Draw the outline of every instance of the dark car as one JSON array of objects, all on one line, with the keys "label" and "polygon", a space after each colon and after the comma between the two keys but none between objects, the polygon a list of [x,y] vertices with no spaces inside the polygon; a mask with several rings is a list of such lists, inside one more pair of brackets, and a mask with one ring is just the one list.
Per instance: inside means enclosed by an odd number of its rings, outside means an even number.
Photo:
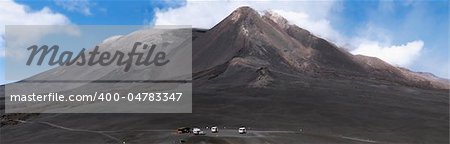
[{"label": "dark car", "polygon": [[191,128],[187,127],[182,127],[177,129],[177,133],[181,134],[184,133],[190,133],[191,132]]}]

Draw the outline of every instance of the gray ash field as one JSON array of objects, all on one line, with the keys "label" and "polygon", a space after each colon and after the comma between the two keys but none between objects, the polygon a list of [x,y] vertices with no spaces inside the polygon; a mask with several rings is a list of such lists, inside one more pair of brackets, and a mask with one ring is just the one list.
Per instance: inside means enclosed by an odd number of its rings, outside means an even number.
[{"label": "gray ash field", "polygon": [[[222,143],[224,141],[231,143],[255,142],[284,143],[300,142],[317,143],[366,143],[364,142],[340,138],[347,137],[375,141],[381,143],[448,143],[448,96],[446,91],[433,91],[414,88],[385,86],[381,85],[373,86],[367,86],[361,83],[357,84],[347,81],[334,82],[331,88],[329,81],[323,82],[318,81],[308,87],[296,83],[302,83],[298,81],[291,84],[282,85],[264,89],[256,88],[243,88],[239,86],[219,89],[211,89],[195,92],[193,114],[41,114],[26,121],[41,122],[48,122],[69,128],[98,131],[120,131],[113,133],[107,133],[120,140],[124,139],[130,143],[165,143],[169,141],[176,141],[185,136],[176,135],[176,128],[184,126],[194,126],[203,127],[216,125],[220,127],[229,127],[237,135],[237,127],[241,125],[260,131],[289,131],[293,133],[266,133],[260,137],[250,137],[251,133],[242,137],[216,137],[208,133],[204,136],[193,136],[186,141],[202,141]],[[118,143],[112,139],[97,133],[81,131],[71,131],[37,123],[18,123],[20,124],[2,126],[2,142],[7,143],[64,143],[68,141],[75,143]],[[165,130],[167,131],[146,132],[144,130]],[[297,134],[301,130],[307,134]]]},{"label": "gray ash field", "polygon": [[[448,80],[440,79],[392,66],[376,58],[352,55],[344,50],[294,25],[288,25],[285,20],[271,13],[261,16],[249,7],[241,7],[210,30],[193,29],[193,112],[184,114],[2,114],[1,143],[8,143],[128,143],[178,143],[183,140],[187,143],[220,143],[224,144],[245,143],[391,143],[419,143],[444,144],[449,143],[449,93]],[[175,134],[178,127],[201,127],[207,135]],[[204,128],[218,125],[220,133],[214,134]],[[241,126],[246,126],[249,130],[247,134],[238,134],[237,128]]]}]

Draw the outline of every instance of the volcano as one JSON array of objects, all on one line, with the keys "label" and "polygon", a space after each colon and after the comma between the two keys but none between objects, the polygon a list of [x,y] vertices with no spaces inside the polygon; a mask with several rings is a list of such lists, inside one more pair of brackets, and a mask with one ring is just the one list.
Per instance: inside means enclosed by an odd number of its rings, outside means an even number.
[{"label": "volcano", "polygon": [[386,81],[390,83],[417,87],[443,89],[449,89],[448,82],[444,82],[425,77],[419,74],[403,68],[395,67],[377,58],[360,55],[353,55],[341,48],[321,38],[315,36],[309,32],[295,25],[290,25],[287,20],[275,13],[267,10],[262,16],[256,11],[249,7],[241,7],[235,11],[225,19],[201,36],[194,40],[193,47],[194,48],[193,61],[194,65],[193,72],[204,74],[202,71],[214,71],[219,72],[222,68],[223,78],[234,72],[224,73],[227,69],[231,70],[238,69],[254,69],[254,71],[263,68],[268,71],[296,75],[304,75],[314,77],[330,77],[348,79],[357,79],[361,81],[372,79],[376,81]]},{"label": "volcano", "polygon": [[[449,81],[430,74],[411,71],[407,69],[393,66],[377,58],[360,55],[353,55],[344,49],[295,25],[291,25],[288,21],[274,12],[268,11],[261,14],[249,7],[240,7],[211,29],[192,29],[192,55],[193,101],[192,113],[186,114],[44,114],[34,115],[10,114],[2,116],[2,130],[1,141],[7,143],[61,143],[69,141],[73,143],[114,143],[115,141],[97,134],[58,129],[44,124],[49,123],[71,128],[105,131],[112,131],[103,133],[118,139],[125,139],[131,143],[169,143],[177,141],[179,137],[159,131],[152,133],[147,130],[175,129],[182,126],[209,126],[216,125],[222,128],[236,128],[246,125],[253,137],[230,136],[218,137],[208,135],[183,137],[187,142],[194,143],[365,143],[449,143]],[[29,79],[44,79],[64,69],[60,68],[37,75]],[[137,36],[130,33],[129,37],[146,37],[145,33],[139,32]],[[26,119],[32,122],[18,124],[17,119]],[[92,136],[88,139],[74,137],[80,135]],[[119,73],[108,73],[108,77],[116,77]],[[58,137],[48,138],[50,134],[57,133]],[[81,75],[90,75],[89,71],[85,71]],[[112,45],[119,41],[107,41]]]}]

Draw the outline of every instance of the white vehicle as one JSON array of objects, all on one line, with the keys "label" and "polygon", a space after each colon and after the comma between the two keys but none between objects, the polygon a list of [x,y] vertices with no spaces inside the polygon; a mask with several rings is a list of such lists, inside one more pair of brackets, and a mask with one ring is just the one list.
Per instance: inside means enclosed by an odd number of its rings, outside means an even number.
[{"label": "white vehicle", "polygon": [[204,135],[207,134],[203,131],[200,131],[199,130],[198,135]]},{"label": "white vehicle", "polygon": [[192,131],[193,134],[198,135],[200,133],[201,129],[199,128],[193,128]]},{"label": "white vehicle", "polygon": [[244,127],[240,127],[238,130],[239,134],[246,134],[246,128]]},{"label": "white vehicle", "polygon": [[212,127],[211,128],[211,132],[214,133],[218,133],[218,127],[214,126]]}]

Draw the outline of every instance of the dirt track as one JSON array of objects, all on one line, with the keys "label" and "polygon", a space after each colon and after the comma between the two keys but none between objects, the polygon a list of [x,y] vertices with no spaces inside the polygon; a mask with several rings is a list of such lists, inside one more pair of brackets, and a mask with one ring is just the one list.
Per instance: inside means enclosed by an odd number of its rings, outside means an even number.
[{"label": "dirt track", "polygon": [[340,141],[348,143],[381,143],[376,141],[342,136],[323,135],[310,133],[299,130],[300,131],[270,131],[254,130],[250,130],[245,134],[240,134],[234,129],[221,129],[219,133],[212,133],[208,130],[204,130],[206,134],[204,135],[182,134],[178,134],[173,130],[168,129],[162,130],[143,129],[139,130],[108,130],[106,131],[96,130],[78,129],[70,128],[48,122],[39,122],[18,120],[21,124],[39,124],[48,126],[48,128],[58,129],[71,132],[90,134],[95,134],[104,136],[118,143],[133,143],[133,140],[129,140],[125,137],[120,140],[121,135],[125,135],[131,133],[140,135],[144,137],[147,135],[160,135],[163,137],[159,143],[182,143],[181,140],[182,140],[186,143],[241,143],[245,141],[245,143],[278,143],[277,141],[283,142],[287,137],[301,141],[312,139],[329,139],[329,142],[340,142]]}]

